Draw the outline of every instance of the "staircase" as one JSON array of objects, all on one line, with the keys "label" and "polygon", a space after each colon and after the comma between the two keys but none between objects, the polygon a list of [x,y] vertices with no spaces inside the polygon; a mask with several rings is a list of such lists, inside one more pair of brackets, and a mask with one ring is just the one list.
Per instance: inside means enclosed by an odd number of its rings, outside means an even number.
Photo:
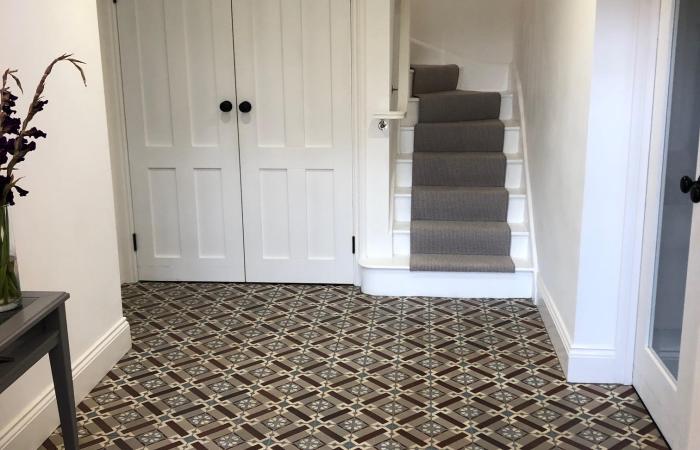
[{"label": "staircase", "polygon": [[394,158],[393,215],[393,257],[361,261],[363,291],[374,295],[416,295],[458,297],[527,298],[533,294],[533,269],[523,154],[520,149],[520,126],[513,116],[513,95],[509,92],[458,91],[459,67],[452,65],[440,66],[413,66],[412,94],[405,119],[400,122],[398,151]]},{"label": "staircase", "polygon": [[456,90],[459,76],[459,69],[456,65],[444,66],[414,66],[413,93],[419,100],[419,120],[414,127],[412,174],[411,239],[410,271],[494,272],[515,272],[515,267],[510,255],[511,231],[507,223],[508,192],[505,188],[505,181],[507,160],[503,152],[505,128],[500,119],[501,93],[464,91]]}]

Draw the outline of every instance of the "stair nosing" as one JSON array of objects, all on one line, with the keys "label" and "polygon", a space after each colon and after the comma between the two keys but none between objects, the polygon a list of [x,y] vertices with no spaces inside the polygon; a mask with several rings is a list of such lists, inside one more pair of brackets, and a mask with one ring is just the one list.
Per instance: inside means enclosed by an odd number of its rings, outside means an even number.
[{"label": "stair nosing", "polygon": [[[495,221],[491,222],[483,221],[441,221],[437,220],[434,222],[455,222],[478,223],[507,223],[511,231],[511,236],[529,236],[530,234],[528,222],[507,222]],[[404,221],[394,221],[392,229],[392,233],[401,235],[406,234],[410,235],[410,231],[411,221],[406,222]],[[430,220],[420,220],[427,223]]]},{"label": "stair nosing", "polygon": [[[483,91],[475,90],[470,90],[468,91],[477,92],[490,93],[495,92],[497,92],[501,95],[502,99],[504,97],[514,97],[514,92],[510,90],[500,91],[491,91],[487,90]],[[407,100],[410,102],[420,102],[420,98],[418,97],[412,96]],[[458,90],[464,90],[462,89],[455,89]]]},{"label": "stair nosing", "polygon": [[[396,255],[389,258],[364,258],[360,259],[359,264],[364,268],[370,269],[391,270],[410,270],[410,255]],[[515,266],[515,272],[534,272],[534,265],[531,259],[515,258],[511,257]],[[512,273],[498,272],[480,272],[478,273],[491,274],[501,274],[505,276],[512,275]],[[457,272],[433,272],[436,273],[459,273]]]},{"label": "stair nosing", "polygon": [[[488,155],[501,154],[505,155],[507,160],[507,164],[516,164],[523,163],[524,157],[522,152],[513,153],[495,152],[421,152],[419,153],[438,154],[444,153],[463,154],[483,154]],[[413,157],[413,153],[403,153],[395,158],[395,162],[404,164],[411,163],[412,165]]]},{"label": "stair nosing", "polygon": [[[511,119],[506,120],[494,119],[487,119],[490,120],[497,120],[501,121],[504,125],[504,131],[517,131],[521,129],[520,121]],[[413,126],[400,126],[400,131],[408,131],[415,132],[415,125]],[[433,124],[452,123],[462,123],[460,122],[431,122],[427,125]],[[472,121],[461,121],[464,122],[474,122]]]},{"label": "stair nosing", "polygon": [[[405,186],[403,187],[395,187],[394,197],[407,198],[412,198],[412,187]],[[524,188],[520,187],[521,188],[505,188],[508,192],[509,198],[516,198],[521,199],[527,198],[527,194]],[[475,189],[479,189],[479,187],[471,187],[449,186],[440,186],[438,187],[453,188],[461,188],[466,190]],[[420,187],[431,187],[429,186],[417,186]],[[492,187],[487,189],[493,189]]]}]

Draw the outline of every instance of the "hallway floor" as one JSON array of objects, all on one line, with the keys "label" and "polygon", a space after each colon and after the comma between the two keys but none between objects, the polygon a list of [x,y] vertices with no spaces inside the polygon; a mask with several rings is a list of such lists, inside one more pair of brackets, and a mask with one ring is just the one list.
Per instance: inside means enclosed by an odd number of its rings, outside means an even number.
[{"label": "hallway floor", "polygon": [[[123,287],[124,309],[131,326],[134,347],[78,407],[82,448],[133,448],[260,449],[374,448],[383,450],[417,448],[492,449],[528,449],[667,448],[632,387],[613,385],[567,385],[535,305],[527,301],[371,297],[350,286],[160,283],[139,283]],[[56,433],[41,446],[46,450],[60,447],[60,436]]]}]

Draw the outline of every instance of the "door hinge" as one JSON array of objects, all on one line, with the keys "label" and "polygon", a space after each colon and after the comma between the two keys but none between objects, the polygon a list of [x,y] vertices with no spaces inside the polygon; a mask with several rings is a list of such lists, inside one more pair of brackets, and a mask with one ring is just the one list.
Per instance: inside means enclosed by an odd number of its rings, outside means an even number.
[{"label": "door hinge", "polygon": [[136,252],[137,252],[138,248],[137,237],[136,233],[133,233],[132,236],[133,251]]},{"label": "door hinge", "polygon": [[355,236],[352,236],[352,254],[355,254],[356,252],[356,240]]}]

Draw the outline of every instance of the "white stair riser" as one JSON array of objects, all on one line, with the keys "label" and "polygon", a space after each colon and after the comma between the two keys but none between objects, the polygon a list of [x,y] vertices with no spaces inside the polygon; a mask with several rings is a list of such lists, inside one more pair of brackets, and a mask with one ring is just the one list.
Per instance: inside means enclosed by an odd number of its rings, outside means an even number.
[{"label": "white stair riser", "polygon": [[[515,154],[519,152],[520,127],[506,127],[504,135],[504,146],[503,151],[507,154]],[[399,154],[411,154],[414,150],[414,136],[415,134],[414,127],[400,127],[399,144]]]},{"label": "white stair riser", "polygon": [[[419,100],[416,98],[410,98],[408,104],[406,117],[401,122],[401,126],[413,127],[418,122],[419,116]],[[513,116],[513,95],[509,93],[506,93],[501,95],[501,109],[499,118],[502,120],[511,120]]]},{"label": "white stair riser", "polygon": [[[516,196],[510,196],[508,204],[508,217],[507,222],[512,223],[523,223],[527,222],[525,213],[526,209],[526,197],[521,195]],[[409,222],[411,219],[411,197],[404,195],[394,195],[394,220],[398,222]]]},{"label": "white stair riser", "polygon": [[[511,244],[510,257],[525,260],[530,260],[530,249],[529,234],[519,234],[511,236]],[[410,233],[394,232],[393,237],[393,252],[395,256],[406,256],[410,255]]]},{"label": "white stair riser", "polygon": [[[523,169],[523,164],[522,160],[514,160],[512,161],[508,161],[506,171],[506,178],[505,187],[511,189],[518,189],[522,187]],[[396,175],[396,183],[398,187],[412,187],[412,160],[397,160],[395,165]]]},{"label": "white stair riser", "polygon": [[407,269],[398,270],[392,269],[369,269],[363,268],[361,276],[362,280],[362,292],[371,295],[445,297],[460,298],[530,298],[533,294],[533,272],[499,273],[428,272],[411,272]]},{"label": "white stair riser", "polygon": [[513,93],[503,93],[501,96],[501,100],[500,119],[503,120],[511,120],[513,117]]}]

